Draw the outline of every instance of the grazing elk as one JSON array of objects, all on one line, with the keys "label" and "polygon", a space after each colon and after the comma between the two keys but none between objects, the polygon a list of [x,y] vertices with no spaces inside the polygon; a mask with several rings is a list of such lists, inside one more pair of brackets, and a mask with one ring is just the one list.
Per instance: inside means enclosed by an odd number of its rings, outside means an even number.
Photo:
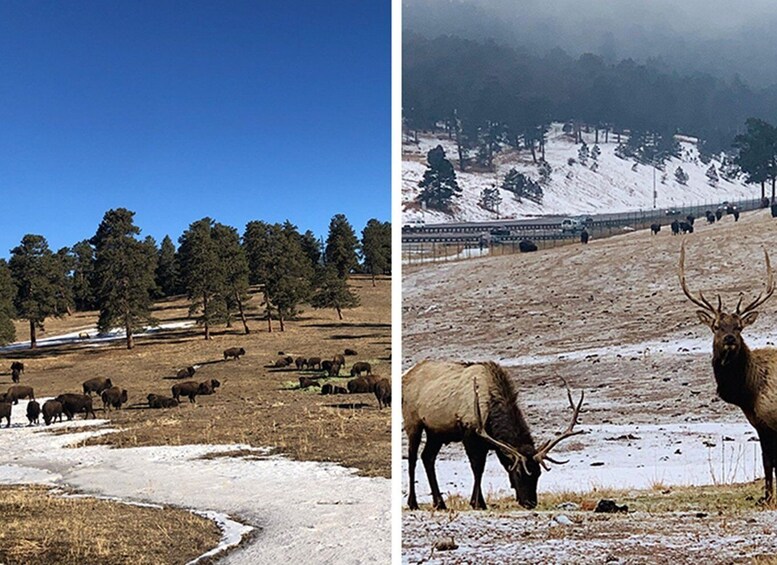
[{"label": "grazing elk", "polygon": [[650,227],[652,234],[653,235],[657,235],[661,230],[661,225],[657,223],[653,223]]},{"label": "grazing elk", "polygon": [[573,411],[571,422],[561,434],[536,447],[529,428],[517,403],[517,392],[506,372],[495,363],[464,363],[433,361],[423,361],[412,368],[403,376],[402,407],[404,425],[409,444],[408,453],[409,487],[408,507],[418,509],[415,488],[415,468],[422,434],[426,431],[426,444],[421,455],[432,492],[434,509],[445,509],[445,504],[438,485],[434,467],[436,458],[442,445],[452,442],[463,442],[474,476],[474,484],[470,504],[475,509],[486,509],[481,489],[481,481],[488,452],[493,449],[508,474],[520,506],[531,509],[537,505],[537,484],[543,467],[548,470],[547,463],[566,463],[550,458],[549,453],[560,441],[583,432],[573,431],[584,397],[584,392],[575,406],[567,385],[567,396]]},{"label": "grazing elk", "polygon": [[768,252],[764,249],[767,274],[766,289],[743,308],[741,295],[733,313],[724,311],[721,296],[717,295],[717,307],[713,306],[699,290],[697,298],[691,294],[687,286],[684,268],[685,248],[683,243],[680,253],[679,276],[682,289],[685,295],[692,303],[701,308],[696,313],[700,321],[713,331],[713,350],[712,365],[718,396],[726,402],[740,407],[749,422],[757,431],[761,447],[765,479],[765,492],[762,501],[769,502],[773,500],[773,479],[777,463],[777,405],[774,400],[777,393],[777,349],[771,348],[749,349],[741,334],[742,330],[755,322],[758,316],[757,308],[765,303],[775,291],[774,277],[770,264]]}]

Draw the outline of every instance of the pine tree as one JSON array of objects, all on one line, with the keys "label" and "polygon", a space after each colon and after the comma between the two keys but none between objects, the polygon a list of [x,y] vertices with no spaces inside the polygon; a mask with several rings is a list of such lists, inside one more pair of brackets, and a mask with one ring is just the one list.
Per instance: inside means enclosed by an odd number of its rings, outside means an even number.
[{"label": "pine tree", "polygon": [[581,164],[585,166],[587,164],[589,156],[589,149],[586,143],[584,141],[580,147],[578,151],[578,159]]},{"label": "pine tree", "polygon": [[708,183],[712,186],[716,186],[719,180],[719,176],[718,175],[714,164],[710,164],[710,166],[706,172],[706,176],[708,179]]},{"label": "pine tree", "polygon": [[62,302],[61,289],[61,282],[65,275],[62,262],[49,249],[48,244],[43,236],[28,234],[23,237],[20,245],[11,250],[11,257],[8,265],[16,290],[13,300],[14,307],[19,318],[29,320],[31,348],[35,348],[37,344],[36,332],[43,327],[46,317],[60,317],[66,313],[68,305]]},{"label": "pine tree", "polygon": [[425,202],[427,207],[444,211],[448,210],[453,197],[459,197],[462,191],[456,180],[455,170],[449,160],[445,158],[445,152],[441,145],[439,145],[427,153],[428,166],[421,181],[417,185],[422,189],[418,197],[419,202]]},{"label": "pine tree", "polygon": [[675,171],[675,179],[679,184],[686,185],[689,178],[688,174],[681,168],[683,167],[678,166]]},{"label": "pine tree", "polygon": [[551,180],[552,168],[550,164],[546,161],[542,160],[539,165],[538,169],[539,171],[540,183],[544,184],[548,184]]},{"label": "pine tree", "polygon": [[74,303],[77,311],[85,311],[97,309],[96,294],[96,283],[94,249],[87,239],[75,244],[70,252],[73,260],[72,282]]},{"label": "pine tree", "polygon": [[494,212],[498,212],[498,207],[502,200],[499,190],[495,186],[483,188],[480,195],[480,205],[485,209]]},{"label": "pine tree", "polygon": [[592,148],[590,152],[590,156],[594,161],[598,161],[598,159],[601,154],[601,150],[598,144],[595,144]]},{"label": "pine tree", "polygon": [[228,319],[228,326],[231,320],[231,312],[237,309],[245,334],[250,333],[245,313],[245,304],[248,299],[249,276],[248,264],[243,247],[241,246],[239,234],[235,228],[216,223],[212,229],[225,279],[226,289],[225,299]]},{"label": "pine tree", "polygon": [[157,266],[155,276],[156,285],[159,289],[162,296],[166,297],[170,297],[180,292],[179,266],[176,256],[176,248],[170,236],[166,235],[163,239],[161,243],[157,260]]},{"label": "pine tree", "polygon": [[346,279],[354,267],[358,266],[358,260],[356,252],[358,244],[358,240],[351,225],[343,214],[337,214],[330,220],[329,231],[325,248],[325,264],[334,266],[340,278]]},{"label": "pine tree", "polygon": [[191,224],[179,239],[179,250],[181,265],[181,275],[190,302],[189,315],[200,314],[196,322],[204,327],[204,339],[211,340],[211,326],[226,321],[227,317],[225,296],[227,291],[225,277],[214,236],[214,221],[208,216]]},{"label": "pine tree", "polygon": [[107,211],[90,242],[95,248],[95,278],[97,282],[97,301],[100,312],[98,326],[99,332],[106,332],[117,326],[122,327],[126,333],[126,344],[128,349],[134,348],[134,333],[147,325],[155,322],[151,314],[151,294],[155,287],[154,280],[155,262],[152,258],[150,242],[136,239],[141,230],[134,224],[134,212],[121,208]]},{"label": "pine tree", "polygon": [[359,297],[348,289],[347,281],[339,276],[337,270],[331,265],[319,270],[316,285],[316,289],[311,300],[311,305],[315,308],[319,309],[328,308],[334,308],[337,312],[339,320],[343,320],[342,309],[351,308],[358,306],[360,302]]},{"label": "pine tree", "polygon": [[308,230],[301,236],[301,242],[302,248],[305,254],[309,259],[311,264],[314,268],[320,265],[322,253],[322,246],[318,238],[314,235],[312,231]]},{"label": "pine tree", "polygon": [[74,300],[73,293],[72,275],[75,265],[75,261],[72,256],[69,248],[65,247],[60,249],[53,255],[56,263],[54,271],[56,275],[55,285],[57,289],[57,298],[56,303],[65,309],[61,314],[71,315],[73,311]]},{"label": "pine tree", "polygon": [[4,259],[0,259],[0,345],[5,345],[14,341],[16,337],[15,327],[13,323],[16,314],[14,309],[13,300],[16,293],[16,289],[13,282],[10,268]]},{"label": "pine tree", "polygon": [[391,269],[391,222],[381,222],[376,219],[370,219],[362,231],[361,250],[365,271],[371,274],[372,280],[372,285],[375,286],[375,276],[379,274],[390,273]]}]

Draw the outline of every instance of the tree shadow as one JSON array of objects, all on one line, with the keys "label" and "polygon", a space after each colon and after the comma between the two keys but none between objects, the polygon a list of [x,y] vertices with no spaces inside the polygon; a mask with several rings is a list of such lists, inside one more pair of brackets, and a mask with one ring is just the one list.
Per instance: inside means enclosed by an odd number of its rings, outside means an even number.
[{"label": "tree shadow", "polygon": [[361,410],[367,408],[372,407],[372,405],[367,403],[359,402],[355,402],[351,403],[345,403],[329,404],[325,404],[324,406],[333,408],[344,409],[354,409]]}]

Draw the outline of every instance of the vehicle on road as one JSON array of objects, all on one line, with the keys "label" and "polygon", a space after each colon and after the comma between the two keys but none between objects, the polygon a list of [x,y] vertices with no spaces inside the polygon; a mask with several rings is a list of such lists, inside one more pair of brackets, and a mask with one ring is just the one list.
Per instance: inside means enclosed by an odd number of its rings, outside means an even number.
[{"label": "vehicle on road", "polygon": [[576,218],[564,218],[560,224],[560,228],[562,232],[573,232],[581,231],[585,225],[580,219]]}]

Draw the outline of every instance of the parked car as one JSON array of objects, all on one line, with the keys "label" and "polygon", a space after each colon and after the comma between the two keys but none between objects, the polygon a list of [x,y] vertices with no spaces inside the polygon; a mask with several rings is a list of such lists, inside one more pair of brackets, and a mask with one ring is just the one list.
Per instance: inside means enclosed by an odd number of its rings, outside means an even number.
[{"label": "parked car", "polygon": [[419,230],[425,227],[425,223],[423,219],[413,218],[404,223],[402,227],[402,232],[414,232]]},{"label": "parked car", "polygon": [[490,230],[490,235],[496,237],[508,237],[512,235],[511,231],[507,228],[502,226],[500,227],[495,227]]},{"label": "parked car", "polygon": [[671,209],[667,209],[665,213],[668,216],[672,216],[681,215],[681,211],[677,209],[673,208],[669,208]]},{"label": "parked car", "polygon": [[584,227],[584,223],[580,219],[574,218],[566,218],[561,221],[560,228],[562,232],[575,232],[580,231]]}]

